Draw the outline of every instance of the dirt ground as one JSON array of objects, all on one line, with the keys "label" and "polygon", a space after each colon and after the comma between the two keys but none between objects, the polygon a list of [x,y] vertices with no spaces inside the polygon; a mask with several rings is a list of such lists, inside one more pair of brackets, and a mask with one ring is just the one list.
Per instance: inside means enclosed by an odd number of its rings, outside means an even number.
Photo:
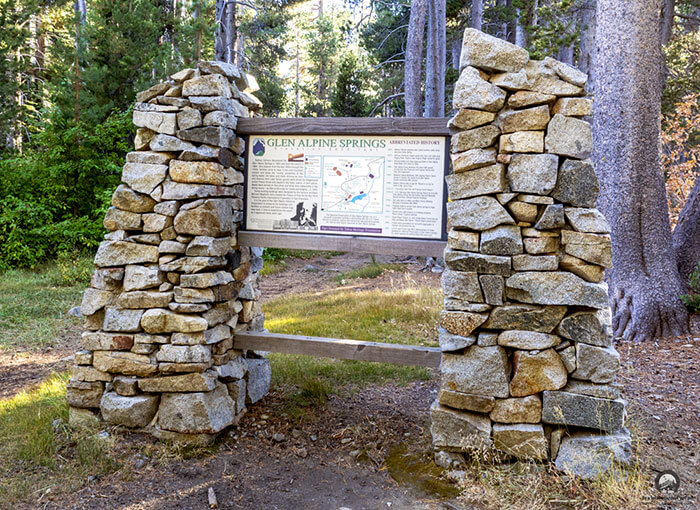
[{"label": "dirt ground", "polygon": [[[437,391],[437,380],[400,387],[372,387],[350,394],[334,396],[317,413],[295,418],[284,415],[284,402],[279,394],[272,393],[246,415],[237,429],[224,438],[217,454],[163,464],[132,453],[124,459],[127,469],[92,482],[65,501],[41,500],[41,508],[206,509],[207,491],[213,486],[221,508],[254,509],[342,509],[417,508],[438,509],[471,508],[458,501],[450,484],[431,484],[417,474],[427,464],[429,443],[428,408]],[[666,339],[643,344],[618,344],[623,366],[619,377],[628,403],[629,427],[640,440],[639,456],[652,481],[657,472],[671,468],[680,475],[682,500],[667,508],[700,508],[700,404],[698,400],[700,381],[700,335],[678,339]],[[368,257],[348,254],[328,259],[290,260],[283,272],[262,279],[263,300],[293,292],[312,292],[336,286],[335,274],[368,263]],[[0,399],[36,384],[53,370],[65,370],[80,330],[67,332],[59,346],[37,353],[0,353]],[[439,287],[439,274],[419,271],[421,263],[410,260],[407,273],[388,273],[377,279],[349,283],[359,288],[398,287],[416,283]],[[139,435],[126,436],[125,441],[147,444],[153,439]],[[407,476],[391,468],[397,458],[412,474]],[[272,440],[275,433],[285,434],[283,441]],[[648,508],[663,508],[656,500]],[[319,271],[303,270],[309,264]]]}]

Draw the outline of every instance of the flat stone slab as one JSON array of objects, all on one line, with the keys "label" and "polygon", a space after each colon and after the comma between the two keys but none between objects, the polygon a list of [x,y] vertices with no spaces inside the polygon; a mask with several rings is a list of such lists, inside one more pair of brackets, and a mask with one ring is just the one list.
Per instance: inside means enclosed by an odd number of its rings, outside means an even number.
[{"label": "flat stone slab", "polygon": [[611,400],[561,391],[544,391],[543,396],[542,421],[545,423],[589,428],[606,432],[614,432],[621,429],[624,425],[625,417],[625,403],[622,399]]}]

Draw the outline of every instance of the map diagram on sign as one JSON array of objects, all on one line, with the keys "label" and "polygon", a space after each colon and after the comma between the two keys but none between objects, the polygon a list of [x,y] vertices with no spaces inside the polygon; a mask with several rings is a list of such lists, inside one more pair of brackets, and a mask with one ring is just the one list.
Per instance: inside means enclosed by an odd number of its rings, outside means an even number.
[{"label": "map diagram on sign", "polygon": [[385,157],[327,157],[323,161],[323,198],[322,210],[328,212],[350,212],[383,213],[383,198]]}]

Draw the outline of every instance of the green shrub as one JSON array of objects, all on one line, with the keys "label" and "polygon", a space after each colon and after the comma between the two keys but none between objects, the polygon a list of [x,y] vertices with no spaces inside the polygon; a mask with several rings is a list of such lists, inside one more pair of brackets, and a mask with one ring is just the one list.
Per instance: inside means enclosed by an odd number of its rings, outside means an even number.
[{"label": "green shrub", "polygon": [[691,292],[690,294],[680,296],[681,301],[685,304],[689,311],[693,313],[700,313],[700,262],[696,265],[696,269],[691,274],[689,278],[689,285]]},{"label": "green shrub", "polygon": [[63,252],[80,252],[93,249],[98,245],[104,233],[102,219],[111,199],[111,195],[119,182],[124,155],[130,146],[131,122],[131,111],[114,111],[103,123],[92,126],[67,120],[55,113],[46,115],[46,128],[34,137],[32,143],[23,154],[11,153],[0,156],[0,209],[0,271],[11,268],[32,267]]}]

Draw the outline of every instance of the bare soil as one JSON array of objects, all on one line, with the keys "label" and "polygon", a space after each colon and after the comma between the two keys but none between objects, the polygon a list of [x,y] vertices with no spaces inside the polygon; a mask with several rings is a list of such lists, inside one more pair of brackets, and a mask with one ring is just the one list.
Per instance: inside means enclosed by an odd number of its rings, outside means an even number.
[{"label": "bare soil", "polygon": [[[449,484],[420,476],[421,468],[429,464],[428,408],[437,391],[437,380],[400,387],[391,385],[368,388],[331,397],[326,404],[300,417],[287,416],[283,395],[274,392],[254,407],[221,443],[216,453],[186,460],[165,462],[136,453],[154,442],[152,438],[136,434],[122,437],[125,468],[110,476],[94,480],[67,499],[42,498],[41,508],[199,509],[207,507],[207,490],[213,486],[221,508],[311,509],[468,508],[456,498]],[[639,456],[652,484],[656,473],[670,468],[681,476],[681,488],[673,508],[700,508],[700,404],[698,400],[700,381],[700,335],[685,338],[665,339],[643,344],[622,343],[617,346],[623,360],[620,381],[628,407],[630,429],[640,439]],[[337,286],[334,269],[344,271],[369,263],[368,257],[347,254],[329,259],[290,260],[283,272],[263,278],[261,285],[264,299],[295,292],[313,292]],[[0,399],[37,383],[53,370],[63,370],[68,366],[64,358],[74,350],[78,331],[69,331],[53,349],[37,353],[0,353]],[[423,263],[413,259],[406,273],[388,273],[376,279],[349,282],[358,288],[394,288],[415,283],[439,287],[439,274],[419,271]],[[409,473],[396,473],[396,456],[406,464]],[[649,508],[662,508],[660,499],[650,502]],[[282,442],[272,439],[274,433],[285,434]],[[303,270],[309,263],[319,271]],[[37,508],[35,502],[25,508]]]}]

